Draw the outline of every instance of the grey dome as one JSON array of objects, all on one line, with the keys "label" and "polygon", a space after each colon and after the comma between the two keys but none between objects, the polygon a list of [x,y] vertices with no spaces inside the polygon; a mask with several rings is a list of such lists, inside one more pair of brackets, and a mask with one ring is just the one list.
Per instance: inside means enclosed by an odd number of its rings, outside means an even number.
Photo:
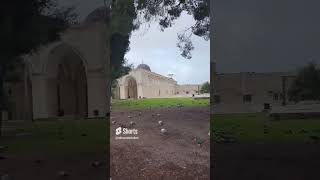
[{"label": "grey dome", "polygon": [[143,69],[147,71],[150,71],[151,73],[151,70],[149,66],[145,64],[142,64],[138,65],[136,69]]}]

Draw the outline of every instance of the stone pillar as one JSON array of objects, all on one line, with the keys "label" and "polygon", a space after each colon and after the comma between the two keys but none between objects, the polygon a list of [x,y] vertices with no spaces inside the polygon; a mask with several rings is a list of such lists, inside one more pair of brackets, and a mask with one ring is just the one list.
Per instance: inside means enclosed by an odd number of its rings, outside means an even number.
[{"label": "stone pillar", "polygon": [[48,118],[47,102],[46,91],[47,86],[46,81],[46,76],[41,74],[33,74],[32,79],[32,92],[33,110],[33,118],[36,119]]},{"label": "stone pillar", "polygon": [[126,98],[126,94],[125,89],[126,89],[124,84],[120,84],[120,99],[125,99]]},{"label": "stone pillar", "polygon": [[141,97],[142,99],[144,97],[143,92],[142,83],[138,83],[137,86],[137,98]]},{"label": "stone pillar", "polygon": [[87,75],[88,97],[88,118],[101,117],[106,117],[106,115],[109,111],[108,112],[109,99],[107,99],[107,91],[108,93],[106,76],[103,70],[98,71],[96,70],[91,71],[89,70]]}]

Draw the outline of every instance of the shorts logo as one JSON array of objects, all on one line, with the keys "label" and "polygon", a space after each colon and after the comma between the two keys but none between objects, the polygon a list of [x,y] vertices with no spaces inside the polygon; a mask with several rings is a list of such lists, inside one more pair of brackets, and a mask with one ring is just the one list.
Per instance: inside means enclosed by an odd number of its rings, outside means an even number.
[{"label": "shorts logo", "polygon": [[120,135],[122,132],[122,128],[120,127],[119,126],[116,130],[116,135]]}]

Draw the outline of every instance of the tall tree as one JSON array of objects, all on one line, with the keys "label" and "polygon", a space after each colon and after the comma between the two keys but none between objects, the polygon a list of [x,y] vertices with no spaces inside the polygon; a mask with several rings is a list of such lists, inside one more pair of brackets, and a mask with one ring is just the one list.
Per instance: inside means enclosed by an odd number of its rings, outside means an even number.
[{"label": "tall tree", "polygon": [[289,89],[288,95],[290,100],[298,102],[298,101],[309,100],[320,100],[320,68],[314,63],[309,63],[308,65],[300,69],[297,76]]},{"label": "tall tree", "polygon": [[[73,12],[73,8],[58,8],[57,4],[55,0],[30,0],[26,1],[14,0],[1,2],[0,11],[0,37],[1,41],[0,48],[0,111],[5,110],[4,97],[4,81],[9,72],[18,64],[22,62],[22,56],[28,54],[35,52],[40,47],[50,42],[57,41],[60,37],[60,33],[66,29],[70,24],[75,23],[76,16]],[[0,136],[1,134],[2,116],[0,116]]]},{"label": "tall tree", "polygon": [[200,92],[203,93],[210,93],[210,83],[209,82],[205,82],[201,87]]},{"label": "tall tree", "polygon": [[138,28],[134,20],[136,19],[137,15],[134,5],[133,0],[118,0],[107,3],[112,5],[111,19],[110,24],[111,28],[110,41],[111,56],[110,54],[111,64],[111,80],[113,81],[118,78],[127,73],[132,69],[132,65],[126,65],[126,59],[124,58],[125,54],[129,49],[129,45],[130,43],[129,39],[132,32]]}]

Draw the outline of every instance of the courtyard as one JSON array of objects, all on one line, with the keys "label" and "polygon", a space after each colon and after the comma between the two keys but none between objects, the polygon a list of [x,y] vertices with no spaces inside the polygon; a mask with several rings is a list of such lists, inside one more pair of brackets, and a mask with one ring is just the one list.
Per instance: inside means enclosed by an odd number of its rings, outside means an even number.
[{"label": "courtyard", "polygon": [[[111,142],[110,146],[111,152],[111,173],[112,179],[137,179],[141,180],[148,179],[193,179],[209,179],[210,151],[209,121],[210,117],[209,106],[209,99],[203,99],[195,100],[191,98],[172,98],[168,99],[149,99],[116,101],[112,104],[111,119],[112,124],[110,128],[111,136]],[[135,122],[133,128],[137,128],[139,139],[132,140],[122,139],[115,139],[115,130],[120,126],[130,126],[130,122]],[[194,136],[200,138],[201,144],[194,140]],[[166,133],[162,135],[161,130],[166,128]],[[157,124],[160,120],[164,123],[161,125]]]}]

